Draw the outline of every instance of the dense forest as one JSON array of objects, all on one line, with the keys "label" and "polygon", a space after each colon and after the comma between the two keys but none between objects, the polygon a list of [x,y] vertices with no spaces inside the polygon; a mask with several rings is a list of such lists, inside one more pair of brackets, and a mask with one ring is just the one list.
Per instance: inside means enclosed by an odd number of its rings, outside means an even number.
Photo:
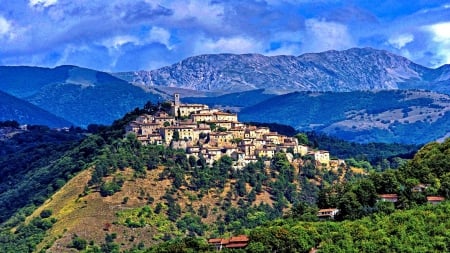
[{"label": "dense forest", "polygon": [[[163,243],[151,248],[136,242],[129,252],[173,252],[172,247],[184,250],[208,250],[204,237],[246,233],[251,236],[252,242],[247,249],[252,253],[267,249],[291,249],[291,240],[279,239],[287,245],[272,246],[276,238],[257,238],[258,231],[268,231],[269,236],[280,233],[291,238],[306,231],[285,228],[298,226],[303,222],[318,232],[321,225],[345,229],[336,222],[317,222],[317,209],[325,207],[338,207],[340,212],[336,220],[356,220],[352,224],[376,217],[389,220],[392,214],[404,215],[395,209],[409,209],[413,212],[426,201],[426,196],[439,194],[449,198],[450,178],[445,168],[449,168],[448,154],[449,140],[442,144],[431,143],[422,148],[408,163],[403,158],[411,156],[418,146],[372,144],[354,144],[311,133],[296,133],[299,139],[314,147],[324,149],[342,146],[352,148],[345,154],[340,152],[348,166],[342,166],[336,170],[325,170],[315,164],[311,157],[294,157],[295,164],[283,153],[278,153],[272,160],[263,159],[240,170],[231,169],[231,157],[224,156],[212,166],[207,165],[204,159],[186,156],[185,151],[151,145],[144,146],[132,135],[124,136],[124,126],[139,115],[169,109],[167,104],[154,105],[149,103],[142,109],[136,109],[115,122],[112,126],[91,125],[85,130],[56,131],[40,126],[35,126],[24,132],[18,130],[18,123],[2,122],[2,127],[19,131],[12,137],[2,140],[0,162],[2,169],[0,203],[2,224],[0,236],[1,252],[33,252],[49,228],[57,221],[52,217],[52,210],[46,210],[29,222],[23,222],[28,215],[76,174],[84,169],[92,169],[92,176],[85,188],[85,194],[99,192],[103,197],[111,196],[120,191],[127,178],[123,177],[121,171],[130,167],[134,172],[133,178],[145,178],[148,172],[163,167],[158,179],[171,181],[171,187],[167,188],[162,200],[157,200],[142,192],[142,197],[148,204],[139,208],[117,213],[116,224],[129,228],[155,226],[155,219],[168,225],[155,240]],[[108,234],[103,243],[88,242],[86,238],[75,236],[68,247],[86,252],[120,252],[120,245],[113,234]],[[211,191],[226,196],[218,199],[214,206],[204,205],[181,208],[179,203],[180,193],[187,190],[193,193],[191,201],[199,201]],[[327,234],[316,232],[297,249],[318,247],[322,250],[326,249],[323,239]],[[397,193],[400,199],[395,205],[377,201],[380,193]],[[428,185],[426,191],[417,193],[410,189],[420,183]],[[257,199],[264,191],[270,194],[268,204]],[[363,168],[363,173],[356,173],[349,166]],[[214,220],[211,224],[203,221],[208,218]],[[345,236],[345,231],[335,232]]]}]

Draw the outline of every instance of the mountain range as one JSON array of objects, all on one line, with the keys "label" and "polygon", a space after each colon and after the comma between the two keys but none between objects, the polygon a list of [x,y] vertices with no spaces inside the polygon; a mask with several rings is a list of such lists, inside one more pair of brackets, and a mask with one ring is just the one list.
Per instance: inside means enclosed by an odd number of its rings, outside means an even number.
[{"label": "mountain range", "polygon": [[191,57],[173,65],[154,70],[120,73],[114,74],[118,77],[137,85],[148,87],[175,87],[201,91],[216,91],[233,92],[258,89],[264,89],[268,92],[279,94],[297,91],[329,91],[336,92],[360,90],[403,89],[419,88],[446,93],[450,91],[448,86],[450,77],[450,65],[445,65],[436,69],[432,69],[416,64],[405,58],[385,51],[368,48],[353,48],[342,51],[328,51],[320,53],[311,53],[298,56],[265,56],[257,54],[244,54],[240,55],[228,54],[204,55]]},{"label": "mountain range", "polygon": [[[374,141],[421,143],[447,136],[450,131],[445,127],[448,97],[439,94],[450,94],[450,64],[435,69],[427,68],[390,52],[368,48],[355,48],[346,50],[304,54],[299,56],[266,56],[255,54],[222,54],[193,56],[173,65],[147,71],[109,73],[73,66],[61,66],[54,68],[0,66],[0,91],[32,104],[74,125],[85,127],[90,124],[110,124],[125,113],[150,101],[154,103],[171,99],[173,92],[180,93],[183,102],[208,104],[213,107],[217,106],[239,112],[242,120],[273,122],[288,124],[300,130],[321,131],[347,139],[361,142]],[[420,138],[408,140],[406,129],[416,129],[417,123],[432,132],[425,132]],[[420,119],[422,123],[397,113],[397,110],[422,113],[427,119]],[[393,123],[375,124],[368,128],[369,121],[359,124],[362,118],[353,115],[365,114],[374,116],[373,121]],[[9,117],[23,123],[31,123],[18,113]],[[411,100],[410,93],[414,101],[429,101],[429,106],[424,102],[416,107],[405,101]],[[395,91],[412,89],[430,91],[401,93]],[[399,103],[383,104],[383,100],[399,99]],[[396,132],[391,129],[392,124],[396,125]],[[60,124],[55,122],[47,124],[55,126]],[[370,113],[379,110],[376,114]]]}]

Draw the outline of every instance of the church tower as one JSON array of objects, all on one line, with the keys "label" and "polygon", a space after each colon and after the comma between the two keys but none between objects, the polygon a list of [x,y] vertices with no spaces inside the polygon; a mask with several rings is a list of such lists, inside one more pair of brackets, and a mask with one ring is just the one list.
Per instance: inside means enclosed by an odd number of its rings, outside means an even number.
[{"label": "church tower", "polygon": [[180,97],[179,93],[174,93],[174,104],[175,106],[179,106],[180,104]]},{"label": "church tower", "polygon": [[180,94],[178,93],[174,93],[174,97],[173,100],[174,98],[172,105],[171,112],[173,116],[177,117],[179,116],[178,114],[180,113],[178,113],[180,105]]}]

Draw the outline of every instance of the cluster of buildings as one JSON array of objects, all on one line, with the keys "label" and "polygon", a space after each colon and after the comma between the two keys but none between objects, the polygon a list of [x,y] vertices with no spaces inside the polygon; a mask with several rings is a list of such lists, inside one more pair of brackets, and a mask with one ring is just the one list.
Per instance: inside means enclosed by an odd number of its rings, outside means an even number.
[{"label": "cluster of buildings", "polygon": [[305,155],[310,154],[318,163],[330,165],[330,157],[328,151],[321,150],[317,151],[309,150],[307,146],[299,144],[297,138],[284,136],[275,132],[271,132],[269,128],[252,126],[239,122],[236,113],[224,112],[217,109],[212,109],[202,104],[181,104],[179,94],[174,94],[170,112],[159,112],[153,115],[142,115],[125,127],[127,133],[135,133],[140,141],[145,144],[170,145],[174,148],[183,148],[187,154],[197,157],[201,156],[210,164],[226,154],[234,159],[234,168],[241,168],[250,163],[257,161],[259,157],[272,158],[276,152],[282,151],[286,153]]}]

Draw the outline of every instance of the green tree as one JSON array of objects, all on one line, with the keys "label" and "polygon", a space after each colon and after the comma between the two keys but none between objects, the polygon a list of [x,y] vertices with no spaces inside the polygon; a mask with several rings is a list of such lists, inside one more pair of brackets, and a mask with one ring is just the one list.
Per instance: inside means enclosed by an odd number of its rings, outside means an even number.
[{"label": "green tree", "polygon": [[172,140],[175,141],[179,141],[180,140],[180,136],[179,131],[175,130],[173,133]]},{"label": "green tree", "polygon": [[304,145],[309,145],[309,143],[308,136],[304,133],[299,133],[294,136],[297,138],[299,144]]}]

